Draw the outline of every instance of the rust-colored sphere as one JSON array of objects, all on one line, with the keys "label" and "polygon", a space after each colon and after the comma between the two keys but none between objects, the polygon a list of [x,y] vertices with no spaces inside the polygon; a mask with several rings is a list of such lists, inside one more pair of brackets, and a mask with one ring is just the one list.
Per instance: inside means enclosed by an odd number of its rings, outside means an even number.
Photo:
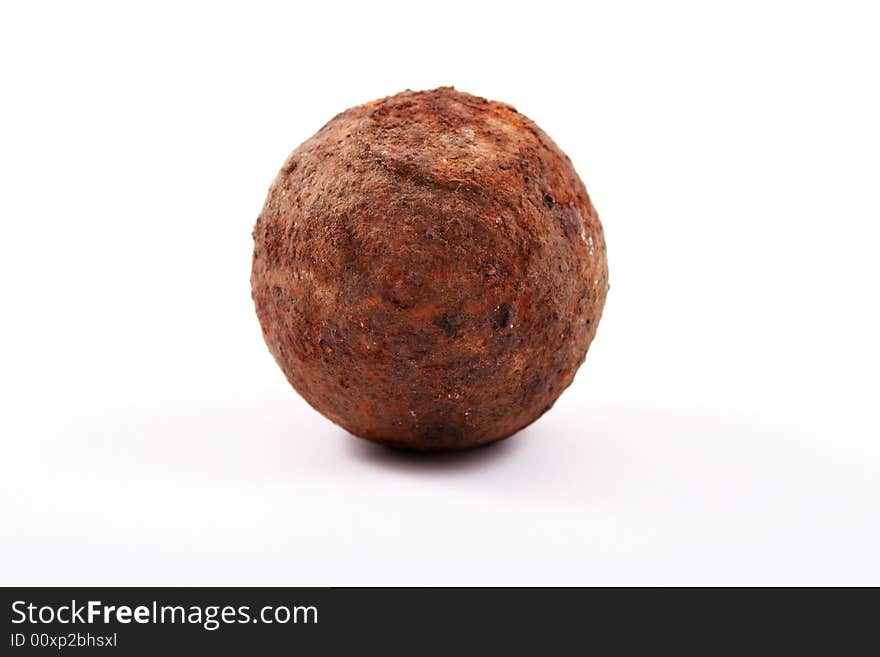
[{"label": "rust-colored sphere", "polygon": [[502,439],[525,427],[550,408],[575,375],[596,332],[608,288],[606,250],[602,227],[584,186],[568,158],[540,128],[510,106],[445,88],[429,91],[407,92],[352,108],[335,117],[291,154],[274,182],[254,230],[253,297],[267,345],[292,386],[323,415],[357,436],[397,447],[425,450],[461,449]]}]

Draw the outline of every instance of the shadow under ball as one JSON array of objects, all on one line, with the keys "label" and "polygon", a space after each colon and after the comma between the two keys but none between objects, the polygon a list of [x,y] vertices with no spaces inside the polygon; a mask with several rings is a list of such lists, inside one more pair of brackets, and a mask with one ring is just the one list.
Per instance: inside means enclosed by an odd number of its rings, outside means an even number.
[{"label": "shadow under ball", "polygon": [[314,409],[356,436],[397,447],[421,450],[453,450],[484,444],[510,436],[542,415],[571,383],[596,332],[609,284],[603,228],[584,186],[568,158],[540,128],[510,106],[445,88],[419,92],[408,91],[349,109],[335,117],[290,155],[271,187],[254,231],[252,293],[265,341],[290,383]]}]

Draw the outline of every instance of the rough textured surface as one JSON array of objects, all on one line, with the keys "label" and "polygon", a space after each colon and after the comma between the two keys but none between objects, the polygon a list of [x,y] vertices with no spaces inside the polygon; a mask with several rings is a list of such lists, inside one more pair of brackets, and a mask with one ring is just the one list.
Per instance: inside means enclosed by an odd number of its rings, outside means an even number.
[{"label": "rough textured surface", "polygon": [[268,347],[294,388],[319,412],[357,436],[399,447],[429,450],[459,449],[508,437],[544,413],[571,382],[595,334],[608,288],[605,243],[601,224],[585,188],[568,159],[542,130],[512,107],[445,88],[421,92],[408,91],[342,112],[292,153],[273,184],[254,230],[253,297]]}]

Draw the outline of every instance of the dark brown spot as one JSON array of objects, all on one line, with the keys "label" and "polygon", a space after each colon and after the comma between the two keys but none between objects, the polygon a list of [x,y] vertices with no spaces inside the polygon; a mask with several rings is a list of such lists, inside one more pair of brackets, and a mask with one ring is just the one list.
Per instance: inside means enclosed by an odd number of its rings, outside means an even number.
[{"label": "dark brown spot", "polygon": [[463,430],[457,426],[439,423],[417,428],[417,431],[420,437],[426,440],[434,442],[442,441],[446,443],[456,443],[461,441],[464,436]]},{"label": "dark brown spot", "polygon": [[448,314],[444,314],[444,315],[434,320],[434,325],[443,330],[448,337],[451,338],[455,337],[459,332],[463,324],[462,320],[459,316]]},{"label": "dark brown spot", "polygon": [[496,311],[493,323],[493,328],[500,329],[508,327],[516,312],[514,306],[508,303],[504,303],[499,306]]}]

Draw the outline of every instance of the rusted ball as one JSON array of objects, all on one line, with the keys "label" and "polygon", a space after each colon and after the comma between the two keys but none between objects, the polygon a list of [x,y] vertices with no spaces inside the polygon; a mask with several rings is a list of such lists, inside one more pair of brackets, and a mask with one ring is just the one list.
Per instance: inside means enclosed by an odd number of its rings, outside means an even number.
[{"label": "rusted ball", "polygon": [[354,435],[393,446],[422,450],[461,449],[502,439],[525,427],[550,408],[575,375],[596,332],[608,288],[606,252],[602,226],[584,186],[568,158],[540,128],[510,106],[445,88],[403,93],[355,107],[336,116],[290,155],[271,187],[254,231],[252,294],[267,345],[291,384],[315,409]]}]

